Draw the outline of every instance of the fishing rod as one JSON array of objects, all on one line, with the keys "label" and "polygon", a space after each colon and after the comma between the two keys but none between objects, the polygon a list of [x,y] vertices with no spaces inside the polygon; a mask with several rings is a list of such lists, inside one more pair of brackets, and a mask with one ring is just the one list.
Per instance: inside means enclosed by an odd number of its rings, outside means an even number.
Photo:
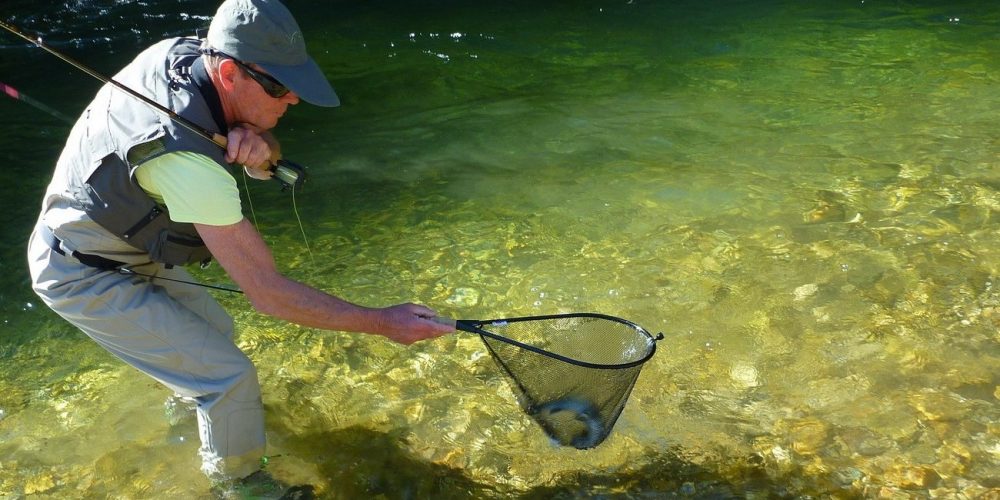
[{"label": "fishing rod", "polygon": [[[196,134],[210,141],[225,150],[228,142],[226,137],[208,130],[198,125],[148,97],[113,79],[105,76],[45,44],[40,37],[33,38],[9,23],[0,20],[0,27],[35,45],[102,82],[106,84],[110,84],[145,103]],[[305,178],[305,173],[302,167],[288,160],[280,159],[269,168],[282,185],[282,189],[291,189],[294,204],[295,189],[301,186]],[[163,277],[158,277],[137,272],[126,267],[122,267],[117,271],[122,274],[141,276],[171,281],[242,294],[243,290]],[[34,101],[41,106],[41,103],[28,98],[11,87],[0,83],[5,93],[30,104]],[[43,105],[38,109],[52,109]]]},{"label": "fishing rod", "polygon": [[[171,119],[198,135],[214,143],[225,151],[227,147],[227,138],[218,133],[214,133],[200,126],[150,98],[111,78],[101,74],[44,43],[41,37],[33,37],[7,22],[0,20],[0,27],[35,45],[105,84],[110,84],[145,103],[166,115]],[[305,177],[304,168],[294,163],[280,158],[269,169],[282,184],[282,189],[293,189],[300,187]]]},{"label": "fishing rod", "polygon": [[0,90],[10,97],[30,105],[70,125],[74,123],[70,117],[21,92],[15,88],[3,82],[0,82]]}]

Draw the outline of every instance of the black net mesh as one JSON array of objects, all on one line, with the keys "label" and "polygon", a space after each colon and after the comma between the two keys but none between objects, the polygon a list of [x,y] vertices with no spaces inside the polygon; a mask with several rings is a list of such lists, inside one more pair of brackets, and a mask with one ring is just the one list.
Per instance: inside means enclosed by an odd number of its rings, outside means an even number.
[{"label": "black net mesh", "polygon": [[595,447],[607,437],[619,416],[638,377],[642,364],[655,353],[655,340],[641,327],[619,318],[593,314],[570,314],[564,315],[467,322],[489,334],[478,332],[495,361],[510,377],[523,410],[535,420],[554,441],[562,445],[583,449]]}]

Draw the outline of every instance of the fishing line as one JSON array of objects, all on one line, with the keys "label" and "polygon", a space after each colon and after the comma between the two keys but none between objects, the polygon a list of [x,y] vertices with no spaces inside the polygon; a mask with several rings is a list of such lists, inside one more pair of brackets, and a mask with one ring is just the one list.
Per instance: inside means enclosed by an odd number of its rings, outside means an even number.
[{"label": "fishing line", "polygon": [[[297,222],[305,246],[310,257],[311,264],[315,264],[315,258],[308,240],[306,233],[304,229],[304,225],[298,212],[295,190],[293,188],[291,195],[293,212]],[[260,228],[257,220],[247,179],[248,175],[245,169],[243,171],[243,179],[244,191],[246,192],[247,200],[254,226],[259,232]]]},{"label": "fishing line", "polygon": [[127,267],[121,267],[116,270],[119,274],[126,275],[131,275],[145,277],[151,280],[163,280],[207,288],[234,293],[245,294],[242,290],[215,285],[176,279],[137,272]]},{"label": "fishing line", "polygon": [[305,245],[309,255],[311,263],[314,265],[316,264],[314,255],[309,244],[308,239],[304,230],[304,227],[298,212],[295,194],[295,190],[292,190],[292,202],[293,212],[296,218]]},{"label": "fishing line", "polygon": [[[246,172],[245,167],[243,170],[243,179],[244,189],[247,195],[247,199],[251,214],[254,226],[259,232],[260,230],[254,209],[251,197],[249,185],[247,179],[248,175]],[[294,206],[294,194],[293,196],[293,208]]]}]

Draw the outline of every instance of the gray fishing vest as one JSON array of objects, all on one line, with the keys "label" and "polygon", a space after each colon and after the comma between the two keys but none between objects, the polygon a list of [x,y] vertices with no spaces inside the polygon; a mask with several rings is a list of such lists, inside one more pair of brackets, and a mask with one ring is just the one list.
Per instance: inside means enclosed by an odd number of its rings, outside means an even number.
[{"label": "gray fishing vest", "polygon": [[[77,127],[86,126],[78,144],[68,144],[61,161],[69,161],[70,189],[76,202],[94,221],[132,246],[148,253],[153,261],[174,265],[207,261],[212,256],[192,224],[172,222],[166,206],[157,202],[143,191],[134,177],[135,170],[141,163],[173,151],[190,151],[208,156],[231,173],[218,146],[178,124],[146,103],[110,85],[105,85],[85,111]],[[209,107],[191,77],[190,67],[199,56],[200,41],[192,38],[176,38],[162,41],[146,50],[114,77],[116,81],[153,100],[207,130],[224,134],[213,119]]]}]

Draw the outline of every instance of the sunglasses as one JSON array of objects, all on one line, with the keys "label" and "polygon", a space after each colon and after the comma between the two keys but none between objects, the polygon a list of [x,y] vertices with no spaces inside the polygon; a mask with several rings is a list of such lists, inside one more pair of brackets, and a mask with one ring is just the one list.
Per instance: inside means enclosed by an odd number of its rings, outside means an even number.
[{"label": "sunglasses", "polygon": [[205,54],[216,56],[221,56],[231,60],[247,73],[254,81],[258,83],[267,94],[273,98],[280,98],[288,94],[291,91],[272,76],[253,69],[247,64],[219,50],[209,47],[203,47],[200,51]]},{"label": "sunglasses", "polygon": [[270,75],[255,70],[248,65],[236,59],[230,59],[246,72],[252,79],[258,83],[267,94],[273,98],[280,98],[288,94],[290,90],[276,79]]}]

